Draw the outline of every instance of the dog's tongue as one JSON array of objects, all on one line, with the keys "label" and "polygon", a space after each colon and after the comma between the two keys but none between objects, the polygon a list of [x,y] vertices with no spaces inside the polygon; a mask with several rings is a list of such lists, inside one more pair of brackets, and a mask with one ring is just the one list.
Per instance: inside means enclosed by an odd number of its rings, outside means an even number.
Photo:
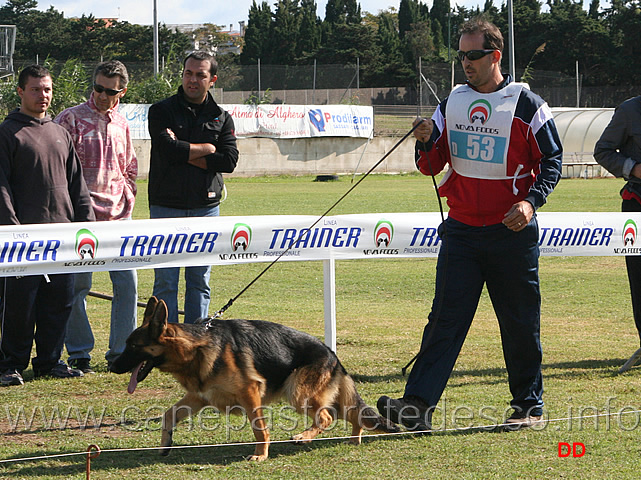
[{"label": "dog's tongue", "polygon": [[131,375],[129,384],[127,390],[129,394],[133,394],[136,388],[138,383],[137,376],[142,366],[141,362],[133,371]]}]

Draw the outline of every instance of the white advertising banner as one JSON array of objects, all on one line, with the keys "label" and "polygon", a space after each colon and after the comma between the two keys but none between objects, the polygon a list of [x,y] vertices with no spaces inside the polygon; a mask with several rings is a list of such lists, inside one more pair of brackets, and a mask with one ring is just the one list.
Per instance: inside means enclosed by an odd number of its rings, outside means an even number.
[{"label": "white advertising banner", "polygon": [[[282,255],[281,261],[380,258],[419,258],[436,256],[441,244],[437,229],[441,222],[439,213],[381,213],[330,216],[319,219],[314,216],[232,216],[57,224],[0,226],[0,276],[17,276],[48,273],[64,273],[178,266],[211,265],[258,262],[270,262]],[[641,254],[641,239],[637,240],[641,214],[576,212],[572,213],[538,213],[541,254],[551,256],[617,256]]]},{"label": "white advertising banner", "polygon": [[[373,107],[369,106],[337,105],[311,106],[282,104],[284,105],[220,105],[233,116],[237,137],[294,138],[325,137],[361,137],[368,138],[373,135],[374,121]],[[120,104],[119,111],[128,121],[133,139],[150,139],[147,127],[147,116],[150,105],[142,104]]]},{"label": "white advertising banner", "polygon": [[131,138],[137,140],[146,139],[150,139],[147,122],[149,108],[150,104],[124,104],[120,103],[117,111],[127,119],[130,131]]}]

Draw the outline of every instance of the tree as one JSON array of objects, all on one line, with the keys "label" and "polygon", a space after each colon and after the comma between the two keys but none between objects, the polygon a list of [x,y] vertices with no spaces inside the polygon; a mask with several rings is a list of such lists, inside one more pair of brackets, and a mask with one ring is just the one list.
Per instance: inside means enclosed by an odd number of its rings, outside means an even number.
[{"label": "tree", "polygon": [[[545,50],[537,57],[537,61],[545,65],[554,65],[554,70],[563,72],[574,77],[577,60],[584,73],[595,74],[604,78],[599,72],[603,72],[607,76],[614,74],[609,64],[615,56],[612,46],[611,34],[597,21],[589,17],[582,5],[571,0],[553,0],[550,6],[550,11],[548,15],[544,16],[541,25],[541,31],[546,33],[544,39],[540,38],[540,43],[546,42]],[[598,45],[599,48],[586,48],[586,45]],[[533,46],[530,57],[537,47]],[[626,75],[630,74],[629,69]]]},{"label": "tree", "polygon": [[[541,13],[541,3],[537,0],[522,0],[513,3],[514,13],[515,51],[515,64],[523,67],[527,65],[539,46],[547,42],[547,34]],[[505,16],[501,15],[501,19],[505,21],[505,25],[500,27],[504,33],[507,47],[509,39],[507,37],[508,28],[507,21],[507,11],[505,11]]]},{"label": "tree", "polygon": [[61,13],[50,7],[47,11],[43,12],[35,10],[29,12],[18,19],[17,26],[15,57],[35,60],[37,56],[42,61],[49,56],[54,57],[69,58],[64,56],[73,41],[69,29],[69,23]]},{"label": "tree", "polygon": [[435,52],[438,54],[440,52],[440,58],[448,60],[451,60],[452,56],[452,51],[451,44],[446,44],[445,38],[442,34],[442,28],[440,22],[436,19],[430,19],[431,29],[431,34]]},{"label": "tree", "polygon": [[325,22],[330,25],[349,24],[359,24],[361,21],[361,8],[359,3],[355,0],[328,0],[325,13]]},{"label": "tree", "polygon": [[317,15],[317,6],[315,0],[301,0],[300,10],[300,25],[299,34],[296,46],[296,58],[298,63],[306,61],[314,57],[320,46],[321,42],[321,22]]},{"label": "tree", "polygon": [[[604,12],[602,22],[596,21],[592,29],[586,32],[587,35],[598,35],[598,39],[591,43],[599,46],[599,57],[603,61],[599,70],[603,82],[618,85],[630,84],[630,79],[638,79],[641,72],[641,65],[638,61],[641,50],[641,5],[638,1],[630,0],[613,0],[611,8]],[[606,35],[608,41],[603,49],[598,42],[602,35]],[[595,33],[596,26],[605,28],[605,33],[601,32]]]},{"label": "tree", "polygon": [[67,36],[68,42],[58,58],[72,58],[99,59],[103,48],[103,43],[105,35],[106,25],[105,21],[101,19],[97,19],[92,15],[87,16],[83,15],[79,18],[75,19],[67,19],[69,35]]},{"label": "tree", "polygon": [[342,24],[335,26],[331,43],[322,45],[317,56],[320,63],[329,64],[354,65],[358,62],[362,67],[361,86],[368,86],[371,78],[380,71],[381,63],[381,52],[376,40],[376,32],[370,25],[360,24]]},{"label": "tree", "polygon": [[370,81],[375,84],[397,86],[404,86],[409,78],[414,76],[412,65],[408,65],[403,58],[402,43],[399,37],[398,26],[398,15],[389,11],[383,11],[378,15],[377,43],[380,48],[380,60],[378,68],[370,72]]},{"label": "tree", "polygon": [[407,63],[416,64],[419,57],[426,59],[428,59],[434,56],[436,52],[432,39],[429,21],[422,21],[414,24],[406,37],[405,46],[405,58]]},{"label": "tree", "polygon": [[402,63],[401,43],[398,26],[398,16],[388,12],[382,12],[378,17],[377,43],[379,44],[381,51],[383,63],[387,64],[398,63]]},{"label": "tree", "polygon": [[38,4],[37,0],[7,0],[6,4],[0,7],[0,21],[3,24],[17,25],[19,20],[27,14],[32,13],[36,10]]},{"label": "tree", "polygon": [[[141,61],[145,59],[153,58],[153,32],[151,26],[143,26],[130,23],[126,22],[117,22],[108,29],[108,34],[105,30],[103,38],[105,41],[102,52],[103,58],[117,58],[124,62],[134,62]],[[161,35],[159,29],[159,46]]]},{"label": "tree", "polygon": [[376,45],[376,40],[373,29],[365,25],[344,24],[335,26],[333,41],[327,44],[322,45],[317,55],[318,59],[321,63],[334,64],[355,64],[358,58],[364,65],[370,60],[375,61],[375,57],[378,53],[378,49]]},{"label": "tree", "polygon": [[258,59],[263,57],[267,46],[271,29],[272,13],[268,3],[264,1],[258,6],[254,0],[250,8],[247,27],[245,31],[244,46],[240,59],[242,65],[252,65],[257,63]]},{"label": "tree", "polygon": [[270,53],[266,63],[281,65],[293,64],[297,56],[297,42],[299,34],[300,20],[298,0],[278,0],[271,25],[268,48]]},{"label": "tree", "polygon": [[417,0],[401,0],[399,5],[398,22],[398,26],[399,36],[401,40],[405,40],[406,33],[412,30],[412,25],[420,22],[429,20],[429,16],[426,7]]},{"label": "tree", "polygon": [[[450,0],[434,0],[432,8],[430,11],[430,18],[432,22],[434,34],[437,35],[434,26],[437,20],[439,25],[441,29],[440,32],[442,38],[447,39],[448,37],[448,23],[450,12]],[[450,34],[452,29],[449,28]]]},{"label": "tree", "polygon": [[321,45],[325,46],[334,41],[335,30],[342,25],[353,25],[361,23],[361,14],[360,5],[354,0],[328,0],[325,11],[325,18],[321,25]]},{"label": "tree", "polygon": [[[109,26],[102,20],[96,18],[92,15],[83,15],[79,18],[65,18],[64,14],[51,7],[44,12],[35,9],[37,2],[33,0],[8,0],[7,4],[0,8],[0,23],[17,25],[16,44],[14,58],[32,61],[49,58],[65,61],[72,58],[95,62],[101,58],[117,58],[123,61],[148,61],[153,58],[152,32],[151,27],[130,24],[126,22],[115,22]],[[188,37],[182,33],[169,31],[164,25],[159,32],[159,45],[161,55],[166,55],[173,47],[183,53],[188,49],[191,43]]]}]

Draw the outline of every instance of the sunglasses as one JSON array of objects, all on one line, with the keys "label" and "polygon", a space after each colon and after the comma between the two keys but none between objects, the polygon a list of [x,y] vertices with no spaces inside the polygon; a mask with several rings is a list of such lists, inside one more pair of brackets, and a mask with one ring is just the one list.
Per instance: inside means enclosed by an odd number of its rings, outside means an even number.
[{"label": "sunglasses", "polygon": [[479,59],[495,51],[495,49],[483,49],[479,50],[462,51],[462,50],[457,51],[458,59],[462,62],[466,56],[470,61],[480,60]]},{"label": "sunglasses", "polygon": [[106,88],[99,84],[94,83],[93,86],[94,91],[99,94],[104,92],[109,96],[114,96],[123,91],[123,89],[117,90]]}]

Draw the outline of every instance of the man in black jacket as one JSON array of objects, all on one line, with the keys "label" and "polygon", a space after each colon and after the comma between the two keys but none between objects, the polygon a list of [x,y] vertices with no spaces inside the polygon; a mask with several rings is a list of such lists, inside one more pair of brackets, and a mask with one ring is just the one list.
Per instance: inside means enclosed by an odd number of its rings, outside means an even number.
[{"label": "man in black jacket", "polygon": [[[233,120],[229,114],[218,106],[209,91],[217,80],[217,63],[211,55],[203,52],[194,52],[185,59],[181,86],[177,94],[151,106],[148,118],[148,125],[152,142],[149,178],[150,218],[166,218],[218,216],[220,203],[224,185],[222,173],[232,173],[238,163],[238,153]],[[185,267],[185,322],[190,323],[207,316],[210,299],[210,289],[209,284],[210,266]],[[178,319],[177,297],[180,268],[156,268],[153,295],[166,302],[169,312],[169,321],[176,323]]]},{"label": "man in black jacket", "polygon": [[[622,178],[627,181],[620,192],[622,199],[622,212],[641,212],[641,95],[627,100],[617,107],[609,124],[603,132],[594,149],[594,159],[617,178]],[[625,256],[631,295],[634,320],[641,339],[641,256],[637,255]],[[640,348],[630,360],[632,365],[641,355]],[[632,366],[627,363],[624,367]]]},{"label": "man in black jacket", "polygon": [[[81,165],[68,132],[46,115],[53,93],[51,76],[43,66],[30,65],[19,74],[18,93],[21,98],[21,107],[11,112],[0,126],[0,225],[12,225],[81,222],[95,220],[88,189],[82,174]],[[35,339],[37,356],[31,361],[35,377],[45,376],[67,378],[84,376],[80,370],[70,368],[60,360],[68,320],[72,305],[74,278],[73,274],[5,277],[0,295],[2,299],[0,350],[0,385],[23,385],[22,372],[29,364],[32,345]]]}]

